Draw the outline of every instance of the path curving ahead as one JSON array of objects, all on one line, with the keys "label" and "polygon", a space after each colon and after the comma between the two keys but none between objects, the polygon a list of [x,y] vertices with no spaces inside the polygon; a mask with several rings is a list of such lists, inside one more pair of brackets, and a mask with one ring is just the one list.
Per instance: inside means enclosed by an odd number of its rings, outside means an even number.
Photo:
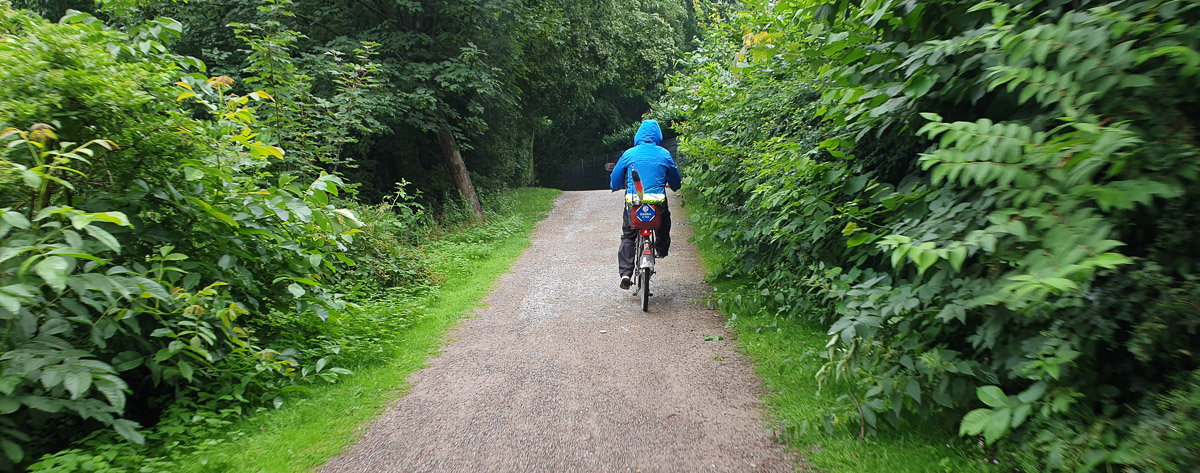
[{"label": "path curving ahead", "polygon": [[[704,340],[709,335],[727,336],[722,317],[698,304],[707,290],[684,213],[675,211],[671,256],[659,261],[648,314],[643,312],[631,292],[619,289],[615,258],[620,230],[621,196],[606,191],[566,192],[536,229],[533,244],[499,282],[476,317],[463,321],[439,356],[412,378],[413,388],[375,421],[358,443],[324,466],[322,472],[575,472],[794,471],[785,450],[768,439],[760,413],[761,384],[730,340]],[[673,195],[672,210],[678,210],[678,198]]]}]

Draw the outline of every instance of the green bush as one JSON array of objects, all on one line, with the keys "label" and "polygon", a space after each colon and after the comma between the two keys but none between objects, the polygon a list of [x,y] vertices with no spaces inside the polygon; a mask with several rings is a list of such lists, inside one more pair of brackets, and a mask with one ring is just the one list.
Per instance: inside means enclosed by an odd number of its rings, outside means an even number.
[{"label": "green bush", "polygon": [[747,272],[761,282],[751,291],[770,310],[827,326],[830,337],[822,383],[851,386],[868,409],[856,420],[871,429],[921,419],[945,419],[958,424],[962,433],[1013,449],[1022,444],[1038,458],[1030,469],[1075,470],[1137,464],[1143,443],[1133,407],[1159,398],[1177,378],[1198,368],[1195,295],[1197,251],[1184,235],[1200,221],[1194,205],[1200,173],[1195,127],[1200,80],[1200,32],[1188,26],[1200,21],[1200,6],[1184,1],[1067,2],[1059,1],[792,1],[752,6],[728,22],[709,25],[714,32],[692,60],[689,74],[674,79],[664,109],[675,115],[689,162],[687,184],[711,211],[697,217],[724,228],[714,234],[741,253],[740,265],[722,272]]},{"label": "green bush", "polygon": [[398,183],[396,192],[385,202],[371,205],[348,202],[348,208],[352,209],[362,222],[361,233],[348,247],[347,253],[353,256],[353,264],[344,269],[339,281],[340,287],[346,292],[361,298],[377,294],[382,290],[400,289],[423,285],[428,278],[426,269],[416,246],[428,231],[428,220],[421,205],[415,202],[417,196],[406,191],[407,182]]},{"label": "green bush", "polygon": [[[225,407],[280,404],[280,395],[312,379],[330,380],[346,371],[327,366],[325,346],[270,346],[295,325],[310,325],[346,308],[343,299],[331,289],[337,267],[350,261],[343,253],[359,231],[356,215],[333,204],[343,182],[328,174],[304,183],[292,175],[270,175],[264,169],[284,151],[255,139],[253,103],[264,94],[228,95],[228,80],[184,76],[175,57],[158,51],[152,42],[128,54],[130,34],[111,31],[81,13],[58,25],[0,5],[0,24],[6,39],[0,46],[0,113],[5,149],[0,159],[0,318],[7,328],[0,343],[0,469],[10,469],[99,426],[111,426],[123,438],[140,444],[145,438],[138,421],[154,423],[175,402],[203,401],[215,412]],[[192,102],[201,106],[203,119],[193,118]],[[42,427],[51,423],[67,427],[44,433]]]}]

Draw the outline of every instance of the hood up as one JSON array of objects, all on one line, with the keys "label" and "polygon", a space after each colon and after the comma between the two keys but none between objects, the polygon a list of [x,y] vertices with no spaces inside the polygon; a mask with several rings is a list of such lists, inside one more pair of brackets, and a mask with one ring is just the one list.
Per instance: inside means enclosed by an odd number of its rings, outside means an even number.
[{"label": "hood up", "polygon": [[652,144],[657,146],[662,144],[662,133],[658,123],[654,120],[644,120],[640,126],[634,138],[634,145]]}]

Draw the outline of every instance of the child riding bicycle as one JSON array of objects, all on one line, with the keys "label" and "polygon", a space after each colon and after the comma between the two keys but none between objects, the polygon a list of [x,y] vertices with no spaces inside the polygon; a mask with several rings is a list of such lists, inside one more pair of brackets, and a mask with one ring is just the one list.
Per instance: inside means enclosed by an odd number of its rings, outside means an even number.
[{"label": "child riding bicycle", "polygon": [[640,177],[644,190],[639,204],[647,203],[661,206],[661,225],[657,231],[656,252],[659,258],[666,257],[670,246],[670,213],[665,192],[668,186],[674,190],[680,190],[681,176],[669,151],[661,147],[662,133],[656,120],[644,120],[635,135],[634,146],[626,151],[611,170],[610,187],[613,191],[626,189],[621,241],[618,253],[618,267],[621,278],[620,287],[629,290],[634,269],[635,243],[637,232],[631,228],[629,210],[638,197],[633,184],[631,171],[636,169]]}]

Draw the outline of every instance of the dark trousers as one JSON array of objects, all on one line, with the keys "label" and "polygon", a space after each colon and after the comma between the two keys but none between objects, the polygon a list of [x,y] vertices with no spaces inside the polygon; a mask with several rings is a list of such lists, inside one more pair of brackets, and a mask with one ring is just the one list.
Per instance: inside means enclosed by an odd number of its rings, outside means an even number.
[{"label": "dark trousers", "polygon": [[[628,207],[627,203],[622,212],[623,218],[621,242],[618,253],[618,264],[620,276],[632,276],[635,268],[634,258],[637,250],[635,247],[638,231],[631,228]],[[656,249],[658,254],[667,254],[670,246],[671,218],[667,200],[660,205],[662,212],[661,225],[656,234]]]}]

